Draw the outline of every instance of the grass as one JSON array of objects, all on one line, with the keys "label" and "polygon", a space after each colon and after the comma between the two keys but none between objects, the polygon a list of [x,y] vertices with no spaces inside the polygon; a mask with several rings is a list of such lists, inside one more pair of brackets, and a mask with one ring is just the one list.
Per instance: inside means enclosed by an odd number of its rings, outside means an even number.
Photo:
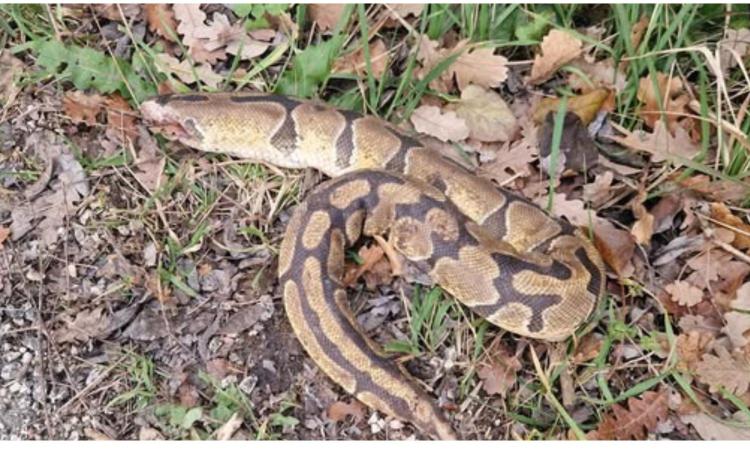
[{"label": "grass", "polygon": [[[332,104],[376,115],[395,123],[404,123],[427,96],[454,101],[455,96],[434,91],[429,87],[460,55],[449,55],[421,79],[416,79],[420,38],[470,40],[472,45],[498,48],[520,68],[531,61],[544,35],[552,28],[571,30],[593,25],[605,28],[601,41],[573,31],[601,57],[611,57],[626,70],[626,88],[618,95],[613,121],[631,130],[643,128],[638,97],[639,80],[646,76],[658,91],[657,74],[662,72],[689,83],[697,103],[696,119],[700,121],[702,152],[694,161],[679,161],[687,167],[680,179],[701,173],[716,179],[744,182],[750,171],[747,142],[735,137],[750,134],[750,117],[744,114],[750,81],[743,64],[738,70],[723,71],[711,53],[727,27],[748,25],[748,5],[733,5],[729,15],[722,5],[556,5],[427,5],[409,28],[392,31],[373,28],[373,19],[383,6],[349,5],[334,28],[325,34],[313,32],[304,18],[309,5],[295,5],[286,9],[298,23],[298,35],[248,65],[233,57],[217,90],[256,89],[323,99]],[[165,183],[152,193],[133,185],[135,208],[118,209],[117,225],[139,219],[161,251],[157,271],[160,282],[194,299],[202,298],[187,282],[178,262],[185,257],[203,258],[223,219],[249,218],[236,230],[242,245],[231,248],[234,254],[278,253],[278,219],[291,206],[301,201],[310,185],[302,172],[279,173],[257,164],[233,161],[221,156],[204,156],[211,168],[208,172],[194,159],[186,161],[170,156],[167,142],[159,141],[166,158]],[[160,70],[156,61],[164,46],[137,36],[130,21],[119,25],[132,40],[132,51],[126,58],[114,56],[111,43],[102,44],[95,33],[78,32],[79,21],[53,5],[0,5],[0,44],[7,45],[13,54],[35,61],[37,70],[22,75],[21,86],[46,85],[61,93],[73,89],[121,95],[135,107],[167,81],[178,91],[212,90],[200,82],[192,87]],[[619,315],[623,303],[649,297],[637,280],[622,280],[628,289],[621,297],[607,297],[583,334],[595,330],[603,334],[600,354],[579,368],[596,386],[576,390],[601,418],[615,405],[668,383],[707,411],[702,393],[696,393],[689,375],[675,368],[674,351],[665,363],[639,371],[632,362],[613,367],[613,350],[619,345],[634,345],[647,356],[664,336],[673,350],[675,338],[670,316],[653,304],[649,305],[663,320],[657,332],[647,332]],[[108,403],[113,408],[129,403],[140,409],[161,402],[157,415],[176,436],[206,438],[237,412],[247,420],[256,438],[282,438],[284,429],[297,427],[296,405],[291,399],[267,417],[255,417],[253,405],[236,386],[222,387],[214,380],[203,378],[211,394],[203,406],[189,408],[159,399],[160,376],[149,357],[132,355],[122,364],[128,388]],[[416,289],[407,303],[406,339],[391,341],[385,348],[406,358],[441,356],[447,348],[458,348],[463,356],[459,403],[476,398],[476,366],[484,356],[485,346],[499,335],[496,329],[464,309],[440,289]],[[567,365],[552,367],[547,357],[530,346],[520,383],[530,394],[523,399],[518,392],[504,399],[507,417],[533,428],[527,438],[554,438],[568,428],[580,439],[597,423],[578,423],[561,403],[557,386]],[[136,167],[132,156],[127,150],[102,158],[91,158],[78,149],[75,155],[91,177],[113,172],[125,180]],[[384,77],[375,76],[368,43],[372,33],[379,33],[393,53]],[[332,73],[332,61],[363,49],[366,67],[362,77]],[[566,102],[562,101],[555,117],[550,173],[558,166]],[[252,26],[259,24],[267,10],[232,8]],[[721,398],[750,418],[750,411],[741,399],[724,390]],[[647,182],[649,199],[669,192],[663,185]],[[25,169],[14,174],[30,182],[41,172]],[[631,31],[645,22],[642,38],[633,46]],[[544,91],[566,96],[570,89],[564,85]],[[576,347],[574,340],[567,342],[565,357],[571,359]],[[666,172],[656,169],[644,175],[653,182]],[[715,131],[720,122],[730,125],[737,133]],[[716,135],[717,162],[709,159]],[[553,199],[554,183],[550,179],[549,200]],[[265,266],[257,277],[272,270]],[[198,66],[190,67],[197,79]]]}]

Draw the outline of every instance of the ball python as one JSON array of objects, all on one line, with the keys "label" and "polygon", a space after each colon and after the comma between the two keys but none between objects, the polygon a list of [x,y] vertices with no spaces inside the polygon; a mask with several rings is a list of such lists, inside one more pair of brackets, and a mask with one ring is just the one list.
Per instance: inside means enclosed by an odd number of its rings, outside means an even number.
[{"label": "ball python", "polygon": [[430,276],[431,280],[493,324],[520,335],[551,341],[567,338],[586,320],[604,290],[604,266],[600,255],[582,230],[549,215],[532,203],[481,178],[378,118],[278,95],[242,93],[164,95],[144,102],[141,112],[153,129],[200,151],[221,153],[287,168],[314,168],[332,178],[316,188],[296,209],[289,222],[278,256],[278,273],[286,314],[303,348],[330,378],[367,406],[412,424],[431,437],[446,439],[457,437],[448,421],[428,395],[406,371],[365,335],[351,312],[342,280],[346,249],[364,237],[387,237],[386,244]]}]

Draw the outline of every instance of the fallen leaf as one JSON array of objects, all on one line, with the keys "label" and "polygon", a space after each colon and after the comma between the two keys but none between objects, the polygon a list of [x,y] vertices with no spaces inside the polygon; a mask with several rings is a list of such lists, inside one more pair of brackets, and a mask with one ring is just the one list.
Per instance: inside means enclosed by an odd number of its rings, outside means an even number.
[{"label": "fallen leaf", "polygon": [[677,178],[677,183],[684,188],[690,189],[710,199],[717,201],[731,203],[743,202],[750,194],[750,190],[744,183],[728,180],[712,180],[709,176],[700,174],[685,179]]},{"label": "fallen leaf", "polygon": [[[596,166],[598,162],[598,151],[587,129],[583,125],[578,115],[568,110],[563,120],[562,134],[560,139],[555,168],[557,173],[550,175],[557,179],[565,170],[571,170],[577,172],[585,172]],[[539,137],[540,167],[549,174],[553,162],[552,157],[552,145],[555,122],[555,114],[549,113],[539,131]]]},{"label": "fallen leaf", "polygon": [[346,4],[340,3],[328,3],[326,4],[312,4],[308,6],[308,12],[311,19],[314,22],[319,26],[322,31],[326,31],[333,30],[346,9]]},{"label": "fallen leaf", "polygon": [[483,142],[505,142],[514,137],[518,132],[518,121],[501,96],[494,91],[486,89],[476,85],[470,85],[462,90],[460,101],[456,103],[454,109],[457,115],[464,120],[469,129],[469,137]]},{"label": "fallen leaf", "polygon": [[143,5],[146,15],[146,20],[151,31],[164,38],[175,43],[177,25],[173,11],[168,4],[154,4],[145,4]]},{"label": "fallen leaf", "polygon": [[439,64],[448,58],[459,54],[455,61],[438,76],[428,84],[431,88],[441,92],[450,92],[454,86],[454,77],[461,91],[471,83],[485,88],[498,87],[506,80],[508,71],[507,66],[507,58],[500,55],[494,55],[494,48],[472,48],[468,46],[469,40],[459,41],[452,49],[439,48],[439,43],[422,35],[420,42],[417,57],[422,67],[416,70],[415,74],[418,79],[423,79]]},{"label": "fallen leaf", "polygon": [[638,194],[631,203],[631,208],[637,220],[634,223],[631,228],[631,233],[634,237],[637,244],[642,245],[649,245],[654,232],[654,217],[646,208],[643,204],[646,197],[646,192],[639,192]]},{"label": "fallen leaf", "polygon": [[703,291],[686,281],[682,280],[673,282],[666,286],[665,289],[670,295],[671,300],[681,305],[689,307],[694,306],[703,300]]},{"label": "fallen leaf", "polygon": [[165,437],[157,430],[153,428],[147,427],[142,427],[139,431],[138,439],[142,441],[165,440]]},{"label": "fallen leaf", "polygon": [[633,266],[631,262],[635,249],[635,242],[632,234],[625,230],[616,227],[607,220],[601,220],[595,222],[594,229],[594,239],[596,248],[598,249],[603,259],[615,272],[619,277],[624,278],[629,277],[633,270]]},{"label": "fallen leaf", "polygon": [[231,439],[234,434],[241,426],[243,422],[243,419],[238,412],[234,412],[228,421],[216,430],[216,440],[222,441]]},{"label": "fallen leaf", "polygon": [[63,343],[77,340],[83,342],[95,337],[107,329],[108,323],[108,318],[103,315],[103,307],[100,306],[94,309],[80,311],[73,320],[65,319],[66,324],[55,331],[54,336],[57,343]]},{"label": "fallen leaf", "polygon": [[523,366],[516,356],[500,341],[490,347],[487,360],[480,364],[477,374],[482,381],[482,389],[489,395],[499,394],[503,398],[509,389],[515,384],[517,373]]},{"label": "fallen leaf", "polygon": [[600,440],[641,440],[646,438],[649,432],[654,431],[658,424],[666,420],[668,409],[667,396],[666,392],[647,391],[639,398],[632,397],[628,399],[628,408],[614,404],[612,414],[604,418],[594,432],[590,432],[587,437]]},{"label": "fallen leaf", "polygon": [[698,414],[684,415],[680,417],[682,421],[693,426],[698,434],[705,440],[730,440],[745,441],[750,440],[750,423],[744,427],[739,427],[731,426],[717,420],[705,413],[696,413]]},{"label": "fallen leaf", "polygon": [[725,28],[725,37],[718,42],[717,46],[719,50],[720,68],[725,71],[737,66],[748,54],[750,49],[750,30],[746,28],[735,29],[729,28]]},{"label": "fallen leaf", "polygon": [[732,311],[724,314],[726,325],[722,330],[729,338],[735,349],[741,349],[750,342],[748,335],[750,331],[750,314],[741,312]]},{"label": "fallen leaf", "polygon": [[84,435],[89,439],[95,441],[99,441],[112,440],[113,438],[102,432],[87,426],[84,430]]},{"label": "fallen leaf", "polygon": [[633,49],[637,49],[641,42],[647,28],[650,22],[650,18],[644,14],[633,26],[630,32],[630,38]]},{"label": "fallen leaf", "polygon": [[553,29],[544,37],[540,46],[540,53],[536,55],[532,66],[529,84],[538,84],[548,80],[561,67],[571,61],[580,56],[582,51],[582,42],[571,34],[561,30]]},{"label": "fallen leaf", "polygon": [[474,84],[484,88],[499,87],[507,78],[508,71],[507,66],[508,59],[503,56],[494,54],[494,48],[477,48],[463,53],[458,58],[450,68],[455,75],[459,90],[463,91],[469,84]]},{"label": "fallen leaf", "polygon": [[[604,102],[608,97],[610,92],[606,89],[601,88],[589,92],[583,95],[567,97],[567,111],[574,113],[579,117],[584,125],[588,125],[597,115],[601,108]],[[545,121],[550,113],[557,113],[561,99],[557,97],[553,98],[544,98],[537,104],[534,110],[533,118],[536,123],[541,123]]]},{"label": "fallen leaf", "polygon": [[365,418],[365,409],[364,405],[355,399],[353,399],[348,402],[338,401],[329,406],[327,412],[328,418],[336,422],[343,422],[350,416],[354,418],[354,424],[358,423]]},{"label": "fallen leaf", "polygon": [[[367,67],[364,50],[360,47],[358,50],[343,57],[339,58],[334,62],[332,70],[336,73],[354,73],[360,76],[366,75]],[[369,58],[373,76],[377,78],[381,78],[387,69],[389,60],[389,54],[384,42],[380,39],[377,39],[369,45]]]},{"label": "fallen leaf", "polygon": [[385,28],[393,28],[401,25],[402,23],[399,19],[405,19],[411,16],[419,17],[425,6],[424,4],[414,3],[408,3],[406,4],[385,4],[386,7],[384,13],[388,18],[384,24]]},{"label": "fallen leaf", "polygon": [[[739,310],[750,311],[750,282],[748,282],[739,287],[736,292],[736,299],[731,302],[731,307]],[[0,238],[0,244],[2,241]]]},{"label": "fallen leaf", "polygon": [[[62,137],[51,132],[45,131],[28,137],[26,143],[31,147],[37,148],[39,152],[45,155],[50,176],[55,178],[41,186],[39,195],[32,201],[25,202],[12,209],[10,230],[12,239],[16,241],[32,230],[36,230],[41,237],[43,245],[48,247],[58,240],[58,230],[63,227],[66,219],[76,213],[77,209],[76,204],[89,194],[89,185],[85,171],[63,142]],[[42,190],[47,187],[47,191]]]},{"label": "fallen leaf", "polygon": [[188,47],[190,55],[194,62],[213,64],[221,60],[226,58],[226,51],[221,48],[215,48],[211,49],[207,48],[208,41],[207,36],[215,35],[216,31],[211,29],[204,23],[207,16],[200,8],[200,4],[176,4],[172,6],[175,17],[178,23],[177,32],[183,36],[183,43]]},{"label": "fallen leaf", "polygon": [[728,229],[735,231],[734,238],[730,243],[742,250],[750,248],[750,226],[741,219],[733,214],[730,209],[721,203],[713,202],[710,206],[710,214],[713,219],[717,221],[719,226],[723,226]]},{"label": "fallen leaf", "polygon": [[700,151],[699,146],[692,142],[687,132],[681,127],[677,128],[674,135],[669,131],[662,121],[656,123],[654,131],[650,133],[642,131],[631,132],[614,123],[610,124],[624,136],[609,136],[610,138],[624,146],[637,151],[641,151],[650,154],[652,162],[657,163],[669,160],[677,166],[681,166],[680,158],[691,159],[697,155]]},{"label": "fallen leaf", "polygon": [[706,251],[689,259],[687,265],[695,271],[692,275],[703,283],[693,283],[699,286],[717,280],[719,276],[719,270],[732,259],[731,255],[721,250],[714,250]]},{"label": "fallen leaf", "polygon": [[366,278],[366,283],[369,289],[380,284],[385,284],[391,280],[393,274],[384,250],[378,244],[374,244],[367,246],[362,246],[357,253],[362,260],[362,264],[349,267],[345,272],[343,279],[343,284],[347,286],[351,285],[361,276],[371,274],[370,278]]},{"label": "fallen leaf", "polygon": [[105,98],[97,94],[89,94],[79,91],[68,91],[63,98],[63,111],[75,124],[82,123],[92,126],[97,123],[97,115],[101,112],[105,102]]},{"label": "fallen leaf", "polygon": [[20,91],[20,87],[16,84],[17,78],[22,72],[24,65],[22,61],[12,55],[10,51],[6,49],[0,49],[0,101],[6,106],[10,105]]},{"label": "fallen leaf", "polygon": [[731,353],[724,347],[718,346],[716,349],[717,356],[710,354],[704,354],[701,362],[696,365],[696,374],[701,382],[708,384],[712,393],[718,391],[719,387],[723,387],[734,394],[740,396],[747,392],[750,385],[750,364],[744,355],[738,352]]},{"label": "fallen leaf", "polygon": [[647,126],[654,130],[658,122],[662,122],[662,116],[666,117],[669,130],[674,134],[678,128],[677,123],[688,113],[687,106],[690,101],[690,96],[686,93],[682,82],[677,78],[672,78],[658,71],[655,76],[656,82],[648,75],[640,79],[636,98],[643,103],[640,114]]},{"label": "fallen leaf", "polygon": [[138,134],[138,130],[136,126],[136,115],[126,100],[118,94],[108,96],[105,102],[107,117],[107,127],[115,132],[116,135],[123,135],[133,140]]},{"label": "fallen leaf", "polygon": [[611,197],[612,193],[611,189],[614,178],[614,172],[610,170],[607,170],[602,173],[597,174],[593,182],[584,185],[583,188],[584,198],[595,206],[603,204]]},{"label": "fallen leaf", "polygon": [[418,132],[433,136],[445,142],[450,141],[460,141],[465,139],[469,136],[470,132],[465,120],[452,111],[442,112],[439,107],[433,106],[423,105],[414,110],[410,119],[415,128]]},{"label": "fallen leaf", "polygon": [[572,360],[574,364],[580,364],[595,359],[599,354],[603,344],[604,340],[602,336],[596,333],[592,333],[587,335],[577,344]]},{"label": "fallen leaf", "polygon": [[157,54],[154,60],[157,68],[161,72],[174,75],[185,83],[191,84],[195,83],[199,80],[209,86],[214,88],[218,87],[218,84],[223,81],[223,77],[213,72],[211,66],[207,64],[199,64],[193,67],[188,60],[180,62],[176,57],[163,53]]},{"label": "fallen leaf", "polygon": [[703,334],[708,334],[715,337],[720,330],[721,326],[718,322],[714,322],[705,316],[688,314],[680,318],[678,325],[683,333],[690,333],[694,331],[698,331]]},{"label": "fallen leaf", "polygon": [[3,248],[3,244],[9,236],[10,234],[10,229],[5,227],[0,226],[0,250],[4,249]]},{"label": "fallen leaf", "polygon": [[677,365],[681,370],[690,371],[694,371],[702,356],[711,347],[709,347],[714,341],[714,337],[712,333],[708,333],[697,330],[678,335],[675,341],[675,346],[678,356],[677,361]]},{"label": "fallen leaf", "polygon": [[153,136],[144,129],[140,129],[139,134],[138,145],[139,149],[135,163],[137,169],[134,173],[136,178],[149,192],[153,193],[163,184],[165,177],[163,171],[165,166],[166,158],[160,154],[158,146]]},{"label": "fallen leaf", "polygon": [[[570,66],[579,70],[577,71],[571,71],[568,77],[568,83],[573,90],[587,92],[601,88],[604,88],[609,91],[613,91],[618,94],[624,91],[627,83],[625,73],[617,66],[612,58],[608,58],[600,61],[595,61],[593,56],[585,55],[569,63]],[[582,77],[578,71],[587,76]]]}]

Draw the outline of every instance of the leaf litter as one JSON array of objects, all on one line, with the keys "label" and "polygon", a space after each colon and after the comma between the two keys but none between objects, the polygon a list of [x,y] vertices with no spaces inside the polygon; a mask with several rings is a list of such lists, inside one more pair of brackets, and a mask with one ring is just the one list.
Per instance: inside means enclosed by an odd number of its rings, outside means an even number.
[{"label": "leaf litter", "polygon": [[[724,390],[747,402],[750,329],[747,280],[748,218],[742,202],[748,190],[742,183],[685,170],[699,154],[719,168],[711,135],[708,154],[702,155],[702,131],[691,117],[695,82],[677,71],[632,79],[628,60],[619,63],[578,37],[600,40],[607,30],[541,28],[533,40],[541,44],[508,49],[469,41],[452,30],[433,40],[417,32],[422,6],[376,5],[367,15],[373,30],[366,43],[374,77],[402,76],[408,51],[415,52],[414,80],[423,80],[442,63],[445,69],[429,82],[430,93],[417,101],[408,119],[416,131],[440,140],[442,152],[511,190],[521,192],[591,235],[610,269],[607,283],[611,308],[575,346],[555,392],[593,438],[626,439],[697,436],[710,439],[744,436],[746,429],[716,419],[733,416],[736,408],[720,394]],[[112,363],[105,342],[134,347],[161,366],[185,366],[184,375],[193,373],[196,360],[225,386],[244,386],[258,413],[279,421],[278,432],[287,437],[328,436],[410,438],[415,432],[403,424],[386,421],[336,390],[305,358],[276,304],[279,293],[273,282],[272,250],[287,218],[284,181],[250,199],[239,173],[194,155],[173,157],[174,143],[161,144],[140,124],[131,91],[117,88],[113,74],[60,74],[62,90],[52,109],[60,115],[50,129],[67,131],[73,143],[28,127],[33,120],[53,120],[29,107],[28,93],[15,82],[20,65],[28,62],[23,52],[9,60],[5,51],[1,62],[17,74],[0,80],[0,96],[10,94],[13,130],[0,129],[0,145],[13,150],[0,158],[0,168],[24,166],[23,152],[36,158],[35,181],[16,177],[3,181],[3,218],[0,245],[12,249],[13,269],[0,291],[8,294],[29,282],[61,298],[47,324],[58,347]],[[300,81],[304,95],[342,100],[337,93],[367,89],[367,66],[361,38],[338,43],[331,33],[341,17],[341,6],[312,5],[307,23],[293,20],[293,8],[264,6],[134,5],[122,10],[136,31],[158,42],[153,61],[162,92],[231,87],[247,73],[257,78],[241,82],[260,87],[277,76]],[[468,436],[518,437],[527,438],[541,429],[509,421],[502,410],[528,406],[536,376],[522,348],[533,344],[546,365],[559,363],[551,346],[520,340],[491,328],[481,343],[485,353],[472,354],[474,329],[457,314],[445,322],[451,336],[433,352],[418,348],[398,354],[450,412],[457,427]],[[403,270],[383,246],[364,246],[349,269],[347,283],[354,287],[360,277],[369,289],[354,301],[356,317],[376,342],[409,341],[408,315],[414,289],[392,279]],[[610,406],[587,406],[580,398],[600,396],[592,364],[603,364],[609,388],[619,394],[653,375],[671,352],[664,334],[663,310],[673,322],[676,367],[710,408],[703,411],[669,381]],[[204,427],[218,438],[239,438],[256,429],[251,419],[235,412],[223,416],[208,430],[211,389],[204,383],[179,377],[169,381],[173,397],[158,400],[198,409],[181,423],[194,430]],[[91,56],[97,71],[107,68],[105,53],[88,47],[82,52],[67,44],[42,46],[37,66],[54,72]],[[723,70],[739,70],[734,54],[745,57],[744,28],[725,32],[717,50]],[[562,92],[570,92],[560,147],[553,164],[552,131]],[[138,416],[137,432],[145,438],[178,437],[160,422]],[[228,251],[213,234],[225,232],[229,210],[246,212]],[[628,86],[634,87],[634,125],[623,126],[616,108]],[[544,402],[531,416],[534,423],[552,423],[556,410]],[[123,23],[119,8],[97,8],[100,20]],[[628,36],[636,49],[645,38],[648,16]],[[89,368],[66,382],[80,390],[95,373]],[[91,438],[118,437],[118,431],[88,427],[83,433]],[[298,396],[306,406],[279,413],[284,400]],[[252,66],[266,56],[271,69],[260,78]],[[395,93],[386,89],[384,97],[368,108],[387,108]],[[102,164],[96,157],[120,153],[126,162]],[[551,437],[567,437],[562,426],[541,427]],[[273,53],[291,40],[296,48],[280,59]],[[60,9],[81,21],[88,10]],[[93,142],[107,142],[108,151],[88,151]],[[121,392],[129,387],[121,378],[111,380]],[[305,175],[303,185],[302,192],[314,182]],[[616,149],[617,160],[601,148]],[[505,350],[489,351],[496,341]]]}]

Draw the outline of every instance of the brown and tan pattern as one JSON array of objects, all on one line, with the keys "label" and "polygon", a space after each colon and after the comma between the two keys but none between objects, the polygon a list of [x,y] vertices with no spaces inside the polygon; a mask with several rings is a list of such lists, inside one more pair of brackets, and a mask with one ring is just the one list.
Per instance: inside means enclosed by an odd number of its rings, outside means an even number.
[{"label": "brown and tan pattern", "polygon": [[390,243],[403,256],[427,268],[433,281],[492,323],[521,335],[548,340],[561,340],[571,335],[587,318],[604,291],[604,269],[601,257],[582,231],[551,217],[528,201],[479,178],[378,119],[273,95],[220,93],[165,96],[143,103],[142,112],[155,128],[192,147],[291,168],[313,167],[334,178],[318,187],[293,213],[279,254],[279,273],[287,315],[302,345],[321,368],[344,389],[369,406],[418,426],[423,432],[438,438],[456,438],[453,429],[431,399],[397,363],[385,357],[379,347],[364,335],[350,310],[342,280],[345,250],[363,236],[387,235]]}]

